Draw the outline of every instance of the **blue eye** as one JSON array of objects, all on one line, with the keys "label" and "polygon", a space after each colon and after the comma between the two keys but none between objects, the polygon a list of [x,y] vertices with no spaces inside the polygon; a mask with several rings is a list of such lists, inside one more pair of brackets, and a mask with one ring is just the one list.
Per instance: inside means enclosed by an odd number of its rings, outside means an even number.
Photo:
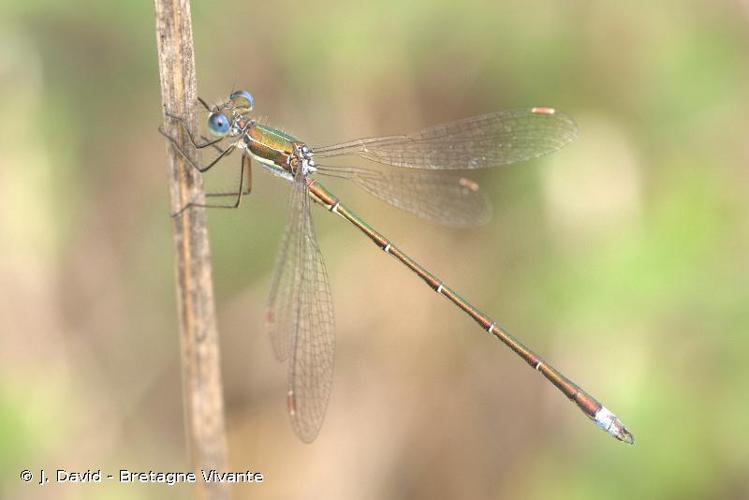
[{"label": "blue eye", "polygon": [[226,116],[222,113],[212,113],[208,119],[208,128],[211,134],[215,136],[222,137],[228,134],[230,128],[229,121]]},{"label": "blue eye", "polygon": [[254,99],[250,93],[243,90],[233,92],[230,96],[230,100],[234,103],[235,107],[241,110],[251,111],[254,107]]}]

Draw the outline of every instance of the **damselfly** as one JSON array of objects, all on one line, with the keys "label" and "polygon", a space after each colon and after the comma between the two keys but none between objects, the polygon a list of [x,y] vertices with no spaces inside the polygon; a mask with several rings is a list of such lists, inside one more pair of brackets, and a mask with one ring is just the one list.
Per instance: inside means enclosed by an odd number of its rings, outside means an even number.
[{"label": "damselfly", "polygon": [[[613,413],[453,290],[356,215],[320,183],[317,177],[321,175],[350,179],[371,194],[397,207],[429,220],[456,226],[482,223],[488,216],[487,202],[474,181],[450,171],[505,165],[538,157],[556,151],[574,139],[577,133],[576,125],[568,116],[552,108],[538,107],[500,111],[425,129],[415,134],[362,139],[321,147],[313,147],[280,130],[261,123],[250,116],[255,101],[247,91],[236,91],[223,103],[212,107],[199,100],[208,112],[207,127],[213,138],[197,141],[181,118],[172,116],[180,122],[196,149],[211,147],[220,153],[208,165],[194,163],[173,137],[162,132],[192,166],[203,173],[237,150],[241,155],[239,189],[232,193],[217,193],[213,195],[236,197],[233,203],[224,205],[188,204],[181,211],[192,206],[236,208],[251,189],[250,159],[254,159],[268,172],[289,182],[292,188],[289,206],[289,219],[281,244],[268,302],[267,321],[276,358],[288,362],[288,411],[293,428],[303,442],[315,440],[322,424],[331,390],[334,364],[334,315],[326,268],[315,236],[310,211],[311,200],[351,223],[386,253],[392,256],[425,281],[428,286],[451,302],[542,374],[600,427],[617,439],[632,444],[634,437]],[[325,165],[326,159],[352,155],[384,165],[383,169]]]}]

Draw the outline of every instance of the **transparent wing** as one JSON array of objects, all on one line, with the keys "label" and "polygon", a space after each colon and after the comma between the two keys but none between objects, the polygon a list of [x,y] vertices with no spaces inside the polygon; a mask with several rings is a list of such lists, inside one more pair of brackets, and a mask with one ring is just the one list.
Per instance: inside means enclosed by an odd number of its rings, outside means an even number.
[{"label": "transparent wing", "polygon": [[425,169],[475,169],[509,164],[538,157],[556,151],[573,140],[577,134],[577,128],[573,120],[565,114],[550,108],[525,108],[500,111],[428,128],[414,134],[376,138],[362,139],[334,145],[312,148],[318,158],[355,154],[370,160],[394,166]]},{"label": "transparent wing", "polygon": [[372,195],[396,207],[428,220],[450,226],[466,226],[479,225],[488,222],[491,212],[489,202],[480,190],[477,183],[465,177],[445,173],[420,170],[411,170],[389,169],[385,171],[353,167],[337,167],[318,165],[318,172],[323,175],[345,178],[354,182]]},{"label": "transparent wing", "polygon": [[289,208],[290,212],[288,225],[284,235],[271,290],[268,309],[268,323],[276,356],[282,360],[288,359],[289,375],[288,408],[292,427],[303,442],[312,442],[317,435],[323,422],[332,384],[335,345],[334,332],[334,316],[326,269],[315,236],[310,213],[310,201],[304,181],[301,177],[294,182]]}]

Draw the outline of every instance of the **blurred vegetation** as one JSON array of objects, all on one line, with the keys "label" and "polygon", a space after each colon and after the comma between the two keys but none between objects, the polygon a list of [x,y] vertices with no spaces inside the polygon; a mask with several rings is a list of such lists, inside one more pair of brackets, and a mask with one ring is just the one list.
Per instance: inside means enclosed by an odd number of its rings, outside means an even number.
[{"label": "blurred vegetation", "polygon": [[[297,442],[284,417],[285,368],[275,364],[263,328],[263,307],[285,214],[288,187],[256,171],[254,191],[239,210],[210,213],[233,470],[261,470],[267,483],[237,488],[238,497],[275,498],[654,498],[749,498],[748,364],[749,203],[746,136],[749,129],[749,6],[740,1],[636,2],[438,0],[359,2],[315,0],[307,2],[193,2],[200,95],[218,101],[232,88],[248,88],[256,98],[258,115],[313,143],[397,133],[504,107],[551,104],[574,116],[582,129],[579,141],[545,160],[477,175],[496,205],[493,221],[480,229],[446,229],[418,221],[339,183],[329,183],[364,217],[603,401],[632,429],[638,442],[631,449],[609,439],[531,371],[343,223],[318,210],[314,217],[330,274],[337,314],[338,351],[335,387],[323,432],[311,447]],[[115,484],[41,487],[18,480],[21,469],[185,470],[173,277],[163,141],[156,131],[161,116],[151,2],[5,0],[0,5],[0,306],[0,498],[186,498],[190,488]]]}]

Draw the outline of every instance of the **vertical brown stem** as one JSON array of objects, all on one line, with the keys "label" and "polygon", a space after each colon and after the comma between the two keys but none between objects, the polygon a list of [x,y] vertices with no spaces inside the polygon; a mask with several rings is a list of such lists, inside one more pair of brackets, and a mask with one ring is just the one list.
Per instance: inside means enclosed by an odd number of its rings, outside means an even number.
[{"label": "vertical brown stem", "polygon": [[[226,471],[227,457],[220,361],[213,294],[209,244],[207,236],[205,211],[199,208],[191,208],[173,219],[177,277],[177,290],[186,432],[187,441],[193,469],[200,474],[200,469]],[[189,0],[154,0],[155,6],[156,31],[163,111],[186,118],[190,125],[195,120],[193,107],[197,97],[191,22]],[[172,213],[176,212],[190,201],[203,203],[204,195],[201,177],[170,145],[168,151],[170,160],[169,179]],[[228,487],[222,483],[205,483],[200,476],[197,483],[197,499],[229,499]],[[164,130],[177,139],[186,153],[196,159],[197,154],[181,127],[165,117]]]}]

